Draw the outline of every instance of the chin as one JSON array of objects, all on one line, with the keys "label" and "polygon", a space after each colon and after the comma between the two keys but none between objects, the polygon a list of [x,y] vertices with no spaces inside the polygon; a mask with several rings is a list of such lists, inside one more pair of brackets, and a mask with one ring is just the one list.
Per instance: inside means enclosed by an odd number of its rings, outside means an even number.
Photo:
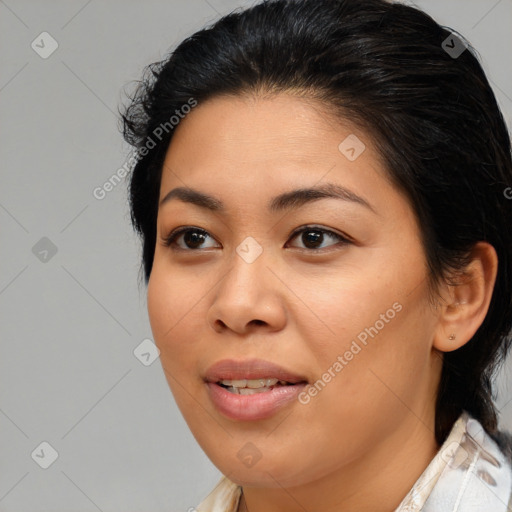
[{"label": "chin", "polygon": [[287,461],[269,459],[262,455],[260,459],[250,463],[248,459],[241,461],[236,457],[234,459],[218,461],[211,457],[212,461],[222,474],[238,485],[252,487],[278,488],[299,486],[307,483],[315,479],[310,475],[306,475],[301,467],[297,467],[296,460],[292,457],[287,457]]}]

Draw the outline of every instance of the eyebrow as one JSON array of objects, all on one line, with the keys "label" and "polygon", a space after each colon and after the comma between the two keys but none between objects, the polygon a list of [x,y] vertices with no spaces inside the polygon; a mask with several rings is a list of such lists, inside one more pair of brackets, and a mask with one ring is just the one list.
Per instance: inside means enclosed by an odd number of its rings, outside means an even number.
[{"label": "eyebrow", "polygon": [[[271,199],[268,205],[269,211],[274,213],[297,208],[305,204],[325,198],[332,198],[355,203],[363,206],[375,213],[377,213],[367,200],[348,189],[340,185],[332,183],[326,183],[310,188],[300,188],[283,193]],[[190,203],[208,210],[221,212],[225,211],[225,206],[221,200],[189,187],[177,187],[168,192],[160,202],[159,207],[173,199],[177,199],[183,202]]]}]

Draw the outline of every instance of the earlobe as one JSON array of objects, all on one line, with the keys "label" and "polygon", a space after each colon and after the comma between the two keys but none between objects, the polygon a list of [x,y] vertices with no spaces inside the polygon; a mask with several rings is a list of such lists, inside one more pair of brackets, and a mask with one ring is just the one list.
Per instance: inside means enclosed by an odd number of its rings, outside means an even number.
[{"label": "earlobe", "polygon": [[435,333],[433,346],[439,351],[448,352],[456,350],[468,342],[474,335],[483,322],[488,311],[496,279],[498,264],[497,254],[493,246],[486,242],[477,242],[471,252],[471,261],[461,272],[458,281],[452,284],[445,284],[445,299],[438,311],[438,325]]}]

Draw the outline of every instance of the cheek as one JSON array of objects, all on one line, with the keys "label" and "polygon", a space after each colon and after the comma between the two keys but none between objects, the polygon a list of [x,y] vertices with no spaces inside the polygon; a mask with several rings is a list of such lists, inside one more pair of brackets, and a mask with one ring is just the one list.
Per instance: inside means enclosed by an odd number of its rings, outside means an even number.
[{"label": "cheek", "polygon": [[172,363],[176,357],[166,357],[181,352],[183,356],[192,353],[190,349],[194,342],[194,338],[190,335],[194,330],[194,320],[200,309],[201,304],[191,288],[189,280],[185,281],[179,274],[160,271],[158,264],[152,271],[147,289],[147,303],[149,319],[155,342],[161,352],[161,357],[165,363]]},{"label": "cheek", "polygon": [[435,318],[428,311],[426,285],[416,286],[421,280],[420,267],[417,271],[399,280],[394,277],[393,272],[375,274],[373,279],[354,279],[331,282],[329,288],[309,287],[309,291],[304,290],[305,303],[314,304],[316,319],[311,314],[301,320],[298,328],[310,342],[305,351],[312,353],[316,369],[316,378],[326,383],[325,390],[319,382],[319,403],[331,401],[337,402],[336,396],[344,396],[344,405],[340,404],[341,409],[382,409],[384,403],[393,400],[400,405],[392,390],[400,396],[412,397],[415,383],[427,374],[430,357],[430,351]]},{"label": "cheek", "polygon": [[199,391],[195,387],[203,384],[196,378],[197,372],[197,351],[193,348],[199,342],[193,333],[197,331],[194,320],[201,306],[190,287],[185,285],[182,279],[170,278],[168,273],[164,274],[160,272],[157,265],[151,274],[147,290],[147,304],[150,323],[155,343],[160,351],[160,362],[170,389],[180,410],[187,420],[193,413],[195,403],[190,400],[190,393],[194,394]]},{"label": "cheek", "polygon": [[[311,402],[318,399],[315,405],[320,410],[329,409],[340,421],[347,417],[356,418],[371,425],[374,417],[398,418],[408,411],[408,407],[413,407],[418,395],[422,395],[421,386],[428,384],[432,330],[430,316],[425,314],[423,299],[416,296],[402,297],[397,293],[383,294],[384,300],[370,300],[363,314],[356,308],[347,307],[340,317],[340,330],[345,329],[337,341],[323,346],[319,357],[322,374],[318,376],[320,381],[330,381]],[[353,425],[355,436],[359,427],[357,420]],[[350,323],[350,327],[343,326],[343,319]]]},{"label": "cheek", "polygon": [[[377,340],[383,338],[393,325],[399,322],[403,305],[397,298],[401,296],[399,286],[392,282],[382,285],[370,275],[360,275],[355,276],[319,280],[313,283],[309,280],[303,290],[294,289],[302,299],[303,312],[300,316],[297,311],[292,316],[300,322],[298,328],[302,334],[301,338],[307,341],[310,350],[315,351],[319,361],[324,367],[339,355],[351,349],[355,340],[363,348],[373,339]],[[348,359],[355,354],[347,354]],[[357,352],[357,346],[351,350]]]},{"label": "cheek", "polygon": [[[413,413],[420,416],[422,411],[419,399],[424,395],[424,387],[429,375],[428,334],[421,337],[415,335],[418,324],[418,315],[411,303],[406,303],[383,328],[379,322],[375,331],[367,327],[375,327],[374,315],[368,315],[371,325],[362,325],[346,336],[340,336],[337,341],[323,346],[317,360],[319,370],[312,388],[314,396],[304,397],[296,417],[296,424],[305,426],[299,427],[296,442],[301,438],[308,440],[315,454],[308,462],[311,468],[316,463],[322,471],[329,465],[335,466],[344,458],[356,457],[384,437],[389,436]],[[356,337],[361,332],[368,336]],[[381,311],[386,314],[387,307]]]},{"label": "cheek", "polygon": [[159,275],[158,269],[154,267],[150,276],[147,289],[147,304],[149,319],[153,334],[155,339],[155,343],[162,349],[163,340],[166,328],[169,329],[173,324],[173,313],[176,300],[171,289],[166,285],[166,280]]}]

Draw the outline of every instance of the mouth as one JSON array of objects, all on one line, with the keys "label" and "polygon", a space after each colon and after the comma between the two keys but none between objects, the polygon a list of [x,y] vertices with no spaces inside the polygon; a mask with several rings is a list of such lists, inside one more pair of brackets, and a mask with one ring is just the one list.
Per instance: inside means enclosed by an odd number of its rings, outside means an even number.
[{"label": "mouth", "polygon": [[205,381],[213,383],[220,383],[227,387],[255,389],[280,385],[293,385],[298,383],[307,382],[306,376],[295,373],[275,363],[260,359],[237,360],[229,359],[225,359],[215,363],[208,368],[204,376]]},{"label": "mouth", "polygon": [[262,378],[260,379],[246,379],[234,380],[224,379],[215,383],[232,393],[242,395],[250,395],[268,392],[276,388],[284,386],[292,386],[303,382],[293,383],[282,380],[278,380],[277,378]]},{"label": "mouth", "polygon": [[260,420],[271,417],[286,406],[292,406],[293,402],[298,402],[297,397],[308,383],[307,379],[302,375],[296,374],[274,363],[257,359],[240,361],[232,360],[223,360],[216,363],[208,369],[204,378],[210,400],[215,407],[221,414],[230,419],[250,421]]}]

